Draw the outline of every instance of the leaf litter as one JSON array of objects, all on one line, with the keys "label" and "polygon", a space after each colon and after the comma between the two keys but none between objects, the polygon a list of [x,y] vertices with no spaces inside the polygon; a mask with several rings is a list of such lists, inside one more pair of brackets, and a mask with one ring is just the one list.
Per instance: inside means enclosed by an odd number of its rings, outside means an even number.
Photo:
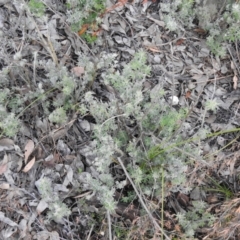
[{"label": "leaf litter", "polygon": [[[0,17],[0,28],[7,32],[4,37],[6,42],[12,35],[16,38],[10,43],[15,44],[13,58],[27,69],[31,77],[37,82],[44,84],[43,75],[31,72],[27,61],[32,52],[36,52],[36,68],[41,72],[50,59],[57,64],[59,58],[73,73],[77,77],[81,78],[85,73],[85,67],[77,66],[68,59],[76,57],[71,53],[81,51],[90,56],[94,53],[95,61],[101,61],[98,57],[106,43],[109,52],[115,53],[122,66],[128,62],[132,56],[140,47],[144,47],[148,53],[149,62],[152,66],[154,78],[159,79],[170,99],[176,98],[181,107],[187,107],[196,106],[192,109],[194,114],[189,117],[186,135],[190,137],[194,134],[193,129],[198,128],[199,120],[205,116],[209,128],[214,131],[226,130],[239,125],[239,121],[233,121],[234,117],[239,119],[239,108],[234,105],[239,99],[239,94],[235,97],[230,92],[239,88],[238,75],[234,62],[225,60],[221,61],[215,57],[209,58],[209,51],[202,40],[198,38],[190,31],[187,36],[171,36],[166,30],[159,12],[152,9],[156,1],[117,1],[115,5],[109,5],[103,17],[103,32],[99,39],[106,39],[105,43],[99,40],[90,50],[77,34],[73,33],[65,22],[65,15],[51,12],[46,13],[49,19],[47,22],[41,19],[32,17],[28,12],[24,12],[15,2],[5,1],[7,8],[1,8]],[[44,211],[48,208],[48,204],[40,197],[42,191],[37,187],[37,183],[44,175],[52,185],[54,194],[58,194],[71,206],[77,204],[75,197],[80,196],[84,197],[84,192],[88,191],[88,187],[85,181],[87,175],[98,175],[92,164],[95,158],[93,151],[95,144],[90,138],[93,123],[89,120],[72,117],[68,126],[54,126],[45,119],[41,119],[41,110],[35,106],[24,115],[26,127],[22,132],[20,140],[4,138],[0,138],[0,151],[1,155],[0,174],[1,207],[8,206],[10,212],[1,212],[1,223],[0,234],[3,239],[58,239],[62,238],[71,239],[84,239],[88,236],[87,222],[92,219],[78,209],[73,215],[73,219],[62,224],[47,221],[47,217]],[[201,200],[206,201],[206,191],[200,190],[199,186],[207,185],[206,176],[217,174],[216,177],[230,183],[234,188],[236,194],[239,190],[236,177],[240,170],[238,135],[228,133],[202,144],[203,160],[187,171],[189,175],[189,184],[195,184],[196,188],[188,195],[180,192],[169,196],[168,200],[175,213],[169,207],[168,220],[176,213],[183,210],[189,205],[191,200]],[[216,234],[220,229],[223,236],[234,232],[234,228],[238,228],[238,215],[240,203],[239,198],[234,198],[213,210],[219,215],[227,209],[232,213],[223,218],[233,217],[232,222],[226,224],[215,223],[213,232],[209,236]],[[127,212],[124,219],[131,219],[132,223],[147,228],[148,222],[139,216],[138,205],[127,206],[119,202],[117,208],[117,213]],[[213,112],[204,113],[204,105],[207,99],[215,97],[223,114],[217,114]],[[84,209],[95,214],[102,211],[96,198],[89,200],[89,206],[80,206]],[[24,44],[18,34],[25,31],[31,36],[31,44]],[[217,152],[235,138],[234,149],[225,149],[217,156]],[[11,80],[18,79],[19,73],[12,68],[11,73]],[[10,29],[5,28],[5,14],[9,16]],[[31,91],[24,82],[18,91]],[[40,155],[34,152],[35,147],[40,147],[43,151]],[[24,168],[20,172],[19,161],[25,162]],[[209,167],[202,162],[212,159]],[[226,111],[230,111],[227,119],[223,116]],[[22,71],[21,75],[27,78],[26,71]],[[218,195],[214,194],[212,198],[218,199]],[[170,225],[169,232],[174,229]],[[21,46],[21,51],[15,46]],[[23,154],[18,149],[24,149]],[[126,211],[130,206],[132,211]],[[8,45],[3,42],[2,47]],[[143,229],[142,235],[146,234]]]}]

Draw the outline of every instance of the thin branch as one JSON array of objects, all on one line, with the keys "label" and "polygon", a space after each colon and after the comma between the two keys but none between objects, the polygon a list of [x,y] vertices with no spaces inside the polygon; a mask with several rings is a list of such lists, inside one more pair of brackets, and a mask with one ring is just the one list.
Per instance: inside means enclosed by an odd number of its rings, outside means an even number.
[{"label": "thin branch", "polygon": [[127,171],[120,157],[117,158],[126,176],[134,189],[134,190],[136,193],[139,199],[142,206],[145,210],[149,216],[149,217],[152,221],[156,229],[157,229],[164,235],[167,240],[171,240],[170,239],[156,221],[155,218],[154,218],[149,210],[146,205],[142,198],[142,197],[139,193],[135,185]]},{"label": "thin branch", "polygon": [[86,240],[90,240],[91,234],[93,230],[94,224],[92,225],[87,238]]},{"label": "thin branch", "polygon": [[108,224],[109,236],[109,240],[112,240],[112,236],[111,223],[111,218],[109,210],[107,210],[107,214]]},{"label": "thin branch", "polygon": [[174,149],[175,149],[192,158],[192,159],[196,159],[199,163],[200,162],[209,167],[211,167],[211,165],[204,160],[197,156],[195,156],[190,153],[189,153],[178,147],[174,147]]},{"label": "thin branch", "polygon": [[44,38],[43,35],[40,30],[37,24],[29,10],[27,10],[27,13],[31,20],[34,24],[36,28],[36,30],[39,36],[42,41],[41,45],[42,45],[51,56],[53,61],[54,61],[55,65],[58,66],[58,59],[55,51],[50,40],[50,38],[47,34],[47,42]]},{"label": "thin branch", "polygon": [[[227,48],[229,53],[231,57],[235,68],[238,72],[239,76],[240,74],[240,70],[239,72],[238,66],[233,56],[229,46],[227,44]],[[235,75],[237,75],[235,71],[234,72],[234,68],[233,70]]]}]

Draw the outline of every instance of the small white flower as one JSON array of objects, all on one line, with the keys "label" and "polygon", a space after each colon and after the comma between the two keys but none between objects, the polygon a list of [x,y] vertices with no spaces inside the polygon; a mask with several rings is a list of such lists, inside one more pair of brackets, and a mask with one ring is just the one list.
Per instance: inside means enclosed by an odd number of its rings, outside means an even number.
[{"label": "small white flower", "polygon": [[170,99],[172,102],[173,107],[174,105],[178,105],[179,101],[179,98],[177,96],[173,96],[171,97],[170,98]]}]

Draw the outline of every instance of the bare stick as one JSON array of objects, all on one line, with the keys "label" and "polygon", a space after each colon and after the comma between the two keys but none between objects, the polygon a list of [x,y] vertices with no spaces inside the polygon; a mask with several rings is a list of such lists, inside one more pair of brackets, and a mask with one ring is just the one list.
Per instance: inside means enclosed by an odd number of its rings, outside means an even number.
[{"label": "bare stick", "polygon": [[91,234],[93,230],[94,224],[91,226],[91,228],[88,235],[87,240],[90,240]]},{"label": "bare stick", "polygon": [[145,210],[149,216],[149,217],[152,221],[156,229],[160,230],[160,232],[164,235],[167,240],[171,240],[170,239],[166,234],[164,231],[159,225],[154,218],[151,213],[148,209],[146,205],[138,191],[135,185],[127,171],[120,157],[117,158],[126,176],[133,187],[139,199],[142,206]]},{"label": "bare stick", "polygon": [[111,225],[111,218],[109,210],[107,210],[107,214],[108,224],[109,236],[109,240],[112,240],[112,236]]}]

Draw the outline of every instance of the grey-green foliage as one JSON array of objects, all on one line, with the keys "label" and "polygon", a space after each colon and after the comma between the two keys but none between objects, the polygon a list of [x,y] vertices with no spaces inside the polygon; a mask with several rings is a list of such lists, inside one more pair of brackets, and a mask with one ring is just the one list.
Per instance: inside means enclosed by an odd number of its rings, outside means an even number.
[{"label": "grey-green foliage", "polygon": [[[20,114],[27,114],[28,108],[30,106],[36,106],[38,103],[38,109],[44,109],[41,113],[43,118],[49,118],[50,122],[62,124],[67,121],[67,113],[73,110],[76,103],[82,96],[88,83],[94,79],[94,66],[90,65],[90,61],[86,56],[86,63],[82,67],[86,67],[86,71],[83,75],[80,81],[76,81],[76,77],[64,66],[60,64],[58,66],[51,60],[40,60],[35,63],[37,68],[44,69],[46,78],[39,79],[37,75],[34,83],[24,72],[24,67],[17,61],[14,62],[13,68],[11,68],[11,74],[18,76],[21,76],[21,80],[16,80],[22,86],[11,86],[11,81],[9,77],[9,69],[7,66],[0,71],[0,87],[5,90],[0,92],[0,130],[1,130],[0,134],[11,137],[15,136],[18,132],[21,125],[20,120],[16,117]],[[53,96],[53,101],[49,99]],[[11,58],[8,55],[6,59]],[[25,91],[24,94],[21,92]],[[87,62],[89,63],[87,67]]]},{"label": "grey-green foliage", "polygon": [[[126,65],[121,73],[113,69],[114,61],[109,62],[106,58],[106,64],[102,63],[98,64],[98,67],[102,67],[110,64],[112,68],[108,68],[108,72],[103,74],[104,83],[112,85],[118,93],[118,98],[114,98],[114,96],[110,102],[103,102],[97,99],[93,94],[93,92],[87,92],[85,95],[85,99],[82,103],[94,117],[97,123],[95,126],[94,136],[95,134],[95,148],[94,153],[96,156],[94,164],[100,174],[101,181],[94,181],[92,178],[88,181],[92,189],[97,192],[99,199],[108,210],[113,211],[115,206],[115,203],[113,199],[113,195],[115,187],[113,185],[114,182],[109,172],[109,166],[113,160],[113,156],[118,147],[117,145],[122,138],[115,142],[113,137],[120,136],[125,127],[124,125],[122,130],[116,123],[118,115],[128,119],[131,115],[139,119],[143,117],[140,104],[143,99],[142,88],[142,84],[146,76],[150,72],[150,68],[146,64],[146,56],[143,51],[139,51],[128,65]],[[109,55],[110,60],[115,56]],[[125,145],[126,143],[126,134],[125,136]]]},{"label": "grey-green foliage", "polygon": [[[29,81],[25,78],[24,74],[20,74],[24,67],[18,65],[18,62],[15,62],[16,66],[11,70],[13,74],[20,75],[24,79],[23,86],[24,87],[14,86],[9,87],[11,83],[9,77],[9,72],[8,68],[4,68],[0,73],[1,80],[0,85],[1,89],[5,89],[0,94],[0,124],[1,134],[7,136],[12,137],[16,135],[21,125],[20,121],[17,117],[24,109],[26,110],[35,100],[39,100],[40,104],[42,107],[46,116],[49,117],[50,121],[60,123],[66,121],[66,112],[71,106],[73,99],[72,94],[75,88],[75,80],[70,75],[66,68],[63,66],[56,67],[50,60],[47,65],[45,61],[44,63],[48,78],[44,81],[38,82],[36,86],[34,83]],[[56,97],[52,105],[56,106],[54,111],[49,111],[50,102],[47,95],[51,88],[54,92],[58,89],[59,93]],[[41,67],[41,60],[38,66]],[[23,95],[22,91],[26,91]],[[71,94],[71,98],[69,97]]]},{"label": "grey-green foliage", "polygon": [[[88,175],[87,177],[87,181],[89,185],[90,188],[94,191],[93,194],[95,194],[99,200],[108,211],[113,212],[115,212],[114,211],[116,207],[116,203],[113,197],[114,196],[115,188],[113,185],[113,179],[111,175],[109,174],[102,174],[106,176],[107,176],[108,182],[94,179],[92,176]],[[102,178],[101,176],[100,174],[100,178]],[[96,163],[98,160],[97,158]]]},{"label": "grey-green foliage", "polygon": [[14,137],[17,132],[19,128],[20,123],[19,122],[16,118],[14,113],[10,113],[6,111],[3,106],[0,105],[0,129],[2,129],[2,131],[1,135],[5,135],[10,137]]},{"label": "grey-green foliage", "polygon": [[49,211],[48,214],[48,218],[57,222],[60,222],[64,216],[69,216],[71,212],[68,208],[66,204],[65,204],[61,201],[56,193],[54,193],[51,184],[51,180],[48,178],[45,177],[40,179],[35,183],[43,200],[48,204]]},{"label": "grey-green foliage", "polygon": [[[163,149],[168,146],[169,142],[173,143],[181,141],[181,136],[175,137],[173,135],[175,131],[179,128],[186,115],[186,110],[182,109],[178,111],[172,108],[170,103],[167,102],[164,97],[164,91],[159,83],[153,89],[144,91],[143,84],[151,70],[147,62],[147,58],[146,54],[143,50],[139,50],[128,64],[125,64],[122,70],[117,70],[113,55],[108,55],[112,60],[106,64],[100,64],[98,68],[103,67],[102,72],[102,80],[105,85],[113,88],[116,92],[110,95],[108,101],[103,101],[99,99],[90,91],[86,93],[80,109],[83,109],[84,113],[90,113],[94,118],[96,122],[94,129],[94,148],[93,153],[95,157],[94,164],[100,176],[108,177],[106,182],[102,179],[94,181],[93,177],[89,177],[89,184],[105,207],[109,210],[113,210],[115,205],[112,195],[116,187],[109,171],[109,165],[117,160],[114,155],[121,153],[123,158],[128,158],[128,170],[137,185],[140,186],[145,194],[159,197],[162,189],[161,184],[163,168],[166,181],[171,182],[172,186],[167,190],[172,191],[181,191],[188,192],[190,188],[185,183],[185,177],[187,156],[183,153],[179,153],[174,149],[170,149],[153,157],[149,157],[149,152],[161,140]],[[137,131],[138,137],[131,133],[131,124]],[[189,151],[190,147],[189,144],[184,144],[183,151]]]},{"label": "grey-green foliage", "polygon": [[210,34],[207,39],[207,44],[213,53],[219,56],[223,56],[226,54],[226,50],[223,44],[225,42],[234,42],[240,40],[240,3],[235,3],[231,4],[228,4],[223,14],[223,15],[216,19],[216,21],[207,25],[206,28],[209,32]]},{"label": "grey-green foliage", "polygon": [[213,223],[215,219],[214,216],[207,212],[206,211],[206,203],[205,203],[201,201],[193,201],[192,204],[193,206],[191,210],[186,212],[187,213],[178,213],[177,216],[179,222],[185,232],[185,236],[188,237],[193,237],[197,229],[206,226],[211,226]]},{"label": "grey-green foliage", "polygon": [[30,10],[35,16],[39,17],[43,16],[46,9],[46,8],[43,2],[39,0],[31,0],[28,2],[28,6]]},{"label": "grey-green foliage", "polygon": [[71,26],[74,32],[75,31],[79,31],[81,28],[83,24],[90,24],[94,22],[99,14],[105,10],[105,0],[67,0],[67,21]]},{"label": "grey-green foliage", "polygon": [[51,113],[49,115],[49,120],[52,122],[58,123],[62,123],[66,122],[67,119],[66,112],[62,107],[60,107],[56,109]]},{"label": "grey-green foliage", "polygon": [[240,40],[240,3],[236,2],[232,0],[222,1],[213,1],[204,0],[206,1],[192,0],[178,0],[174,1],[170,1],[166,3],[161,3],[160,5],[161,7],[162,17],[166,24],[166,28],[170,30],[170,31],[174,31],[181,35],[181,32],[185,27],[189,29],[195,27],[193,19],[199,19],[199,27],[209,32],[209,36],[207,38],[207,44],[214,55],[223,56],[227,53],[224,44],[224,43],[228,41],[233,42]]},{"label": "grey-green foliage", "polygon": [[[61,65],[56,66],[50,59],[46,62],[40,62],[39,65],[46,65],[45,69],[46,69],[47,73],[46,74],[48,78],[46,83],[44,85],[45,89],[45,93],[51,88],[58,93],[55,98],[52,104],[46,98],[43,106],[44,112],[48,117],[51,122],[58,123],[62,124],[67,121],[67,111],[71,109],[74,105],[75,101],[77,101],[77,97],[75,98],[73,94],[77,87],[79,87],[73,75],[69,73],[66,67]],[[50,112],[49,109],[50,104],[56,108]],[[84,88],[80,87],[78,91],[82,92]],[[47,97],[43,95],[43,98]]]},{"label": "grey-green foliage", "polygon": [[236,41],[240,40],[240,19],[240,5],[239,3],[235,3],[231,5],[228,5],[228,9],[227,7],[225,14],[224,12],[223,18],[229,26],[224,34],[223,38],[226,40],[232,41]]},{"label": "grey-green foliage", "polygon": [[178,0],[174,1],[170,1],[165,3],[161,3],[160,6],[161,11],[163,14],[163,19],[166,23],[166,27],[171,31],[176,31],[187,25],[190,27],[192,26],[192,22],[194,18],[194,12],[193,8],[194,0]]},{"label": "grey-green foliage", "polygon": [[68,217],[71,213],[70,209],[68,208],[66,204],[65,204],[60,200],[59,199],[49,203],[49,207],[48,218],[53,220],[57,222],[59,222],[61,221],[63,217]]},{"label": "grey-green foliage", "polygon": [[8,101],[10,93],[10,91],[8,88],[4,88],[2,92],[1,90],[0,97],[0,128],[2,131],[2,133],[0,135],[8,135],[6,136],[12,137],[15,135],[19,128],[19,123],[18,118],[17,120],[14,112],[11,113],[6,110],[6,104]]}]

